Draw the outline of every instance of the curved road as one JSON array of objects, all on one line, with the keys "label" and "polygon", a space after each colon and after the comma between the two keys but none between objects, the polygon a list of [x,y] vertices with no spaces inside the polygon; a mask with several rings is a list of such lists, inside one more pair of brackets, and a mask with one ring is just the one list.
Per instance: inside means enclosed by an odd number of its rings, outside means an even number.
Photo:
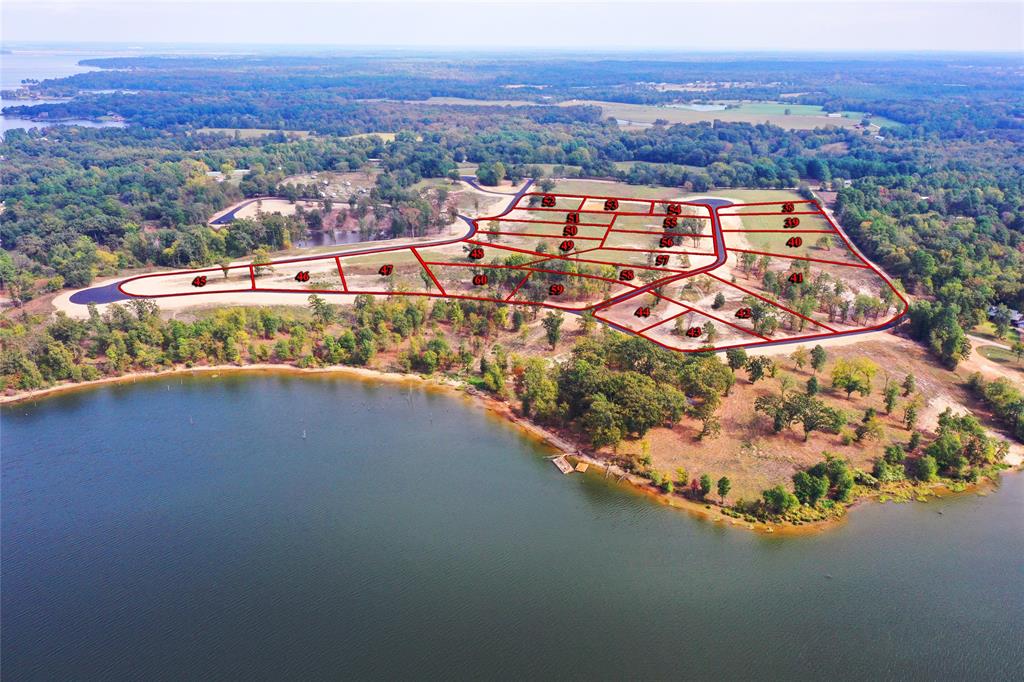
[{"label": "curved road", "polygon": [[[352,256],[391,251],[412,246],[423,248],[446,245],[462,241],[473,237],[477,230],[476,221],[460,213],[458,217],[468,224],[469,229],[464,235],[443,240],[406,245],[394,245],[342,251],[288,259],[275,260],[274,263],[284,264],[317,259],[329,258],[339,255]],[[83,305],[108,303],[129,300],[134,297],[122,292],[120,286],[126,281],[135,278],[128,278],[100,286],[74,292],[69,299],[73,303]],[[507,214],[534,183],[534,179],[528,179],[520,190],[513,194],[495,192],[481,191],[510,197],[510,202],[499,216]],[[467,180],[467,184],[479,189],[475,182]],[[234,209],[239,211],[244,205]]]},{"label": "curved road", "polygon": [[[588,312],[595,313],[674,282],[717,269],[727,261],[728,253],[717,209],[732,205],[729,200],[709,198],[695,205],[707,207],[709,211],[716,256],[715,261],[694,270],[651,282],[580,310],[560,309],[566,312],[581,315]],[[459,213],[459,218],[467,224],[469,229],[464,235],[436,241],[411,244],[379,246],[347,251],[340,251],[273,261],[282,264],[329,258],[340,255],[352,256],[394,251],[411,247],[422,248],[452,244],[472,238],[477,233],[477,225],[475,220]],[[110,303],[134,298],[122,291],[121,286],[134,278],[127,278],[116,282],[75,292],[68,300],[79,305]],[[534,179],[528,179],[518,191],[512,194],[485,189],[479,185],[473,176],[461,176],[462,180],[476,190],[484,193],[509,197],[510,201],[503,211],[495,217],[506,215],[515,207],[522,196],[527,193],[534,183]],[[885,330],[896,326],[903,319],[901,315],[886,323],[873,328],[838,333],[822,334],[821,338],[867,334]],[[774,346],[795,343],[802,343],[819,337],[811,336],[792,339],[756,342],[742,345],[759,346]],[[636,332],[604,318],[599,318],[602,323],[630,335]],[[829,221],[859,257],[867,263],[834,221]],[[881,274],[875,267],[871,268]]]}]

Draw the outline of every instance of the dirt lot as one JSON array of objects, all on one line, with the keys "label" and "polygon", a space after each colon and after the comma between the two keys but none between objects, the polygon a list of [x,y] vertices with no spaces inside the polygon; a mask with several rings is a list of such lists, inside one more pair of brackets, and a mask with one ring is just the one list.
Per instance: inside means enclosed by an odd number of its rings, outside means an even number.
[{"label": "dirt lot", "polygon": [[[890,442],[906,442],[910,434],[900,422],[907,399],[901,396],[893,415],[885,415],[882,394],[887,368],[892,381],[901,382],[908,371],[916,376],[918,390],[926,401],[918,427],[929,436],[936,428],[938,415],[948,406],[959,412],[971,411],[997,431],[988,411],[970,395],[965,385],[968,376],[978,368],[976,356],[955,372],[948,371],[933,361],[922,346],[887,332],[872,340],[828,348],[830,362],[818,376],[822,386],[821,396],[829,405],[846,411],[851,424],[857,422],[868,407],[875,407],[886,431],[883,438],[866,444],[843,446],[838,435],[814,433],[805,444],[801,426],[774,435],[769,418],[753,411],[754,400],[761,395],[778,394],[780,380],[768,378],[751,385],[742,369],[737,372],[738,381],[719,412],[722,424],[722,435],[706,442],[695,440],[701,425],[693,419],[685,419],[673,429],[657,428],[647,435],[654,468],[674,475],[677,467],[685,467],[691,476],[707,473],[716,479],[726,472],[732,481],[734,497],[756,497],[764,489],[781,482],[787,483],[796,469],[817,463],[825,450],[847,457],[857,467],[869,470],[873,461]],[[835,360],[842,357],[869,357],[882,368],[873,383],[873,394],[865,398],[855,394],[848,400],[843,392],[831,388],[830,373]],[[785,346],[786,351],[773,356],[779,365],[778,376],[789,375],[797,382],[794,390],[803,391],[812,372],[808,366],[798,371],[789,356],[796,346]],[[640,453],[640,441],[631,441],[620,445],[619,454]],[[1011,455],[1020,458],[1021,446],[1015,443]]]}]

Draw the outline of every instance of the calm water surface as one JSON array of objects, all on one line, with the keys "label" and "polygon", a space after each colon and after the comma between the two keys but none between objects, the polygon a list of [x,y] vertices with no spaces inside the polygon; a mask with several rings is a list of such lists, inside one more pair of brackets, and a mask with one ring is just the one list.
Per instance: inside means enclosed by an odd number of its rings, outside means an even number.
[{"label": "calm water surface", "polygon": [[870,505],[833,533],[787,539],[731,530],[655,504],[598,476],[562,476],[543,457],[548,451],[459,397],[396,385],[380,386],[340,378],[249,376],[167,379],[88,391],[2,410],[2,654],[4,679],[282,679],[411,677],[484,678],[921,678],[1022,679],[1024,666],[1024,475],[1009,476],[997,493],[912,505]]},{"label": "calm water surface", "polygon": [[[0,90],[14,90],[22,87],[22,80],[27,79],[43,80],[68,77],[80,73],[98,70],[98,68],[78,65],[80,60],[111,55],[99,53],[57,50],[16,50],[5,54],[0,54]],[[55,122],[38,121],[0,114],[0,138],[7,130],[41,128],[53,125],[75,125],[85,127],[124,127],[124,123],[117,121],[92,121],[81,119],[74,119]],[[0,111],[4,107],[47,103],[58,101],[45,99],[31,100],[5,100],[0,97]]]}]

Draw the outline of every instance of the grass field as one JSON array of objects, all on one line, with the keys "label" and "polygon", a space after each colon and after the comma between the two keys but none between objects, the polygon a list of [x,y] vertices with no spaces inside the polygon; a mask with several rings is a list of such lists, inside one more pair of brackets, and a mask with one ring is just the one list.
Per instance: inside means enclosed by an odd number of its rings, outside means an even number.
[{"label": "grass field", "polygon": [[990,361],[1016,369],[1020,371],[1024,372],[1024,363],[1018,360],[1015,354],[1012,352],[996,346],[981,346],[976,350]]},{"label": "grass field", "polygon": [[588,180],[562,179],[556,181],[555,192],[569,194],[651,199],[658,198],[681,197],[687,200],[699,197],[713,196],[731,199],[741,203],[772,201],[787,201],[801,198],[796,190],[784,189],[734,189],[722,188],[699,193],[684,193],[680,188],[643,185],[633,185],[623,182]]},{"label": "grass field", "polygon": [[[574,104],[588,104],[601,107],[603,115],[641,126],[649,125],[659,118],[671,123],[692,123],[717,120],[757,124],[767,122],[789,129],[809,129],[832,126],[841,127],[852,127],[859,124],[863,116],[863,112],[844,112],[843,117],[828,117],[821,107],[812,105],[791,105],[767,102],[741,104],[739,108],[722,110],[698,111],[679,107],[644,105],[583,100],[560,103],[564,106]],[[881,117],[873,117],[872,121],[877,125],[899,125]],[[792,112],[788,115],[784,114],[787,109]]]}]

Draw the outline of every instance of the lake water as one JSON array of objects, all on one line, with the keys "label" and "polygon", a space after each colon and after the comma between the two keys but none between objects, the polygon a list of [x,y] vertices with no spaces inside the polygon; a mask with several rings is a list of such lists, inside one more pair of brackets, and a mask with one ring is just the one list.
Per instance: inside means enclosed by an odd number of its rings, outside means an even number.
[{"label": "lake water", "polygon": [[61,78],[98,69],[79,65],[80,60],[108,55],[88,52],[56,50],[14,50],[10,53],[0,54],[0,89],[16,89],[22,86],[22,81],[26,79],[42,80],[50,78]]},{"label": "lake water", "polygon": [[422,388],[322,376],[206,375],[100,388],[4,408],[2,415],[2,654],[5,679],[271,679],[408,678],[1021,679],[1024,675],[1024,476],[1012,475],[988,497],[968,495],[925,504],[866,506],[833,532],[801,537],[764,536],[723,527],[662,506],[596,475],[563,476],[543,457],[551,452],[463,398]]},{"label": "lake water", "polygon": [[[98,69],[78,65],[79,60],[109,55],[96,53],[63,51],[18,50],[7,54],[0,54],[0,90],[11,90],[20,88],[24,79],[44,80],[51,78],[61,78]],[[4,115],[0,115],[0,136],[8,130],[40,128],[55,124],[51,122],[46,122]],[[124,123],[116,121],[93,121],[76,119],[56,122],[61,125],[77,125],[85,127],[123,127]],[[47,103],[59,100],[7,100],[0,98],[0,107]]]}]

